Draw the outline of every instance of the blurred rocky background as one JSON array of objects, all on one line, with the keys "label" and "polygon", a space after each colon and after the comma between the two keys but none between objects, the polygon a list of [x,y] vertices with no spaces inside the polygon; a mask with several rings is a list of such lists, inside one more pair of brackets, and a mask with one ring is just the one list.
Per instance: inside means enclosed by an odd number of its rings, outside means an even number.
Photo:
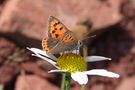
[{"label": "blurred rocky background", "polygon": [[[48,20],[49,16],[54,16],[58,18],[71,30],[79,24],[83,25],[88,28],[90,35],[96,35],[96,37],[84,40],[87,42],[89,55],[100,55],[112,58],[112,61],[105,61],[90,63],[88,69],[97,68],[104,68],[117,73],[121,76],[119,79],[113,79],[102,77],[97,76],[93,76],[89,77],[89,82],[87,85],[86,90],[135,90],[135,0],[0,0],[0,90],[59,90],[60,86],[61,74],[48,74],[47,71],[53,68],[50,64],[39,59],[40,58],[31,57],[31,53],[25,47],[34,47],[41,48],[41,39],[47,36],[48,24]],[[80,90],[80,86],[76,82],[72,81],[71,90]]]}]

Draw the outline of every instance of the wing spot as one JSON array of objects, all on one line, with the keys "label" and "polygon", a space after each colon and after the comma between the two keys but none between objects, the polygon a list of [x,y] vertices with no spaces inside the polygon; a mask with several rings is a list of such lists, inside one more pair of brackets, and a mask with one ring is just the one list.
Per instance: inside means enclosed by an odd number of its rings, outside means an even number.
[{"label": "wing spot", "polygon": [[57,34],[55,34],[55,37],[58,38],[60,36]]},{"label": "wing spot", "polygon": [[56,22],[53,26],[55,27],[57,24]]},{"label": "wing spot", "polygon": [[47,48],[46,52],[50,51],[48,50]]},{"label": "wing spot", "polygon": [[54,29],[57,30],[57,28]]},{"label": "wing spot", "polygon": [[71,39],[73,37],[71,36],[68,38]]},{"label": "wing spot", "polygon": [[75,39],[72,38],[71,40],[73,41]]},{"label": "wing spot", "polygon": [[53,30],[52,33],[55,33],[57,31]]},{"label": "wing spot", "polygon": [[59,22],[58,22],[53,25],[54,27],[59,24],[61,23]]},{"label": "wing spot", "polygon": [[59,20],[57,23],[58,24],[60,24]]},{"label": "wing spot", "polygon": [[62,28],[64,27],[60,27],[60,30],[64,29]]}]

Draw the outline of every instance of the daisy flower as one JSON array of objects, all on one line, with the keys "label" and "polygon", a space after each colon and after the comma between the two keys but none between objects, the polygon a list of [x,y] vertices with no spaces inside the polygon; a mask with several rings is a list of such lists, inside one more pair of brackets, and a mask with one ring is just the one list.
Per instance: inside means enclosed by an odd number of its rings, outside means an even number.
[{"label": "daisy flower", "polygon": [[53,66],[57,68],[54,70],[50,70],[49,73],[56,72],[65,72],[70,73],[73,80],[77,82],[81,85],[83,85],[87,84],[88,80],[88,75],[95,75],[107,77],[114,78],[118,78],[119,76],[118,74],[108,71],[104,69],[97,69],[87,70],[87,62],[91,62],[105,60],[110,60],[112,59],[100,56],[89,56],[85,57],[85,58],[77,54],[70,53],[64,54],[61,56],[57,58],[51,54],[47,54],[46,52],[36,48],[26,48],[28,49],[34,53],[33,55],[32,53],[32,55],[40,58],[48,62],[53,65]]}]

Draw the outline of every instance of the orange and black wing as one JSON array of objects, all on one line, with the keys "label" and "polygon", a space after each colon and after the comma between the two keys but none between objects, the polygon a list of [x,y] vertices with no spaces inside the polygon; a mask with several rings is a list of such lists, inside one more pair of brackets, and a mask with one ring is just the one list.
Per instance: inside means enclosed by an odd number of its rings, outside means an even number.
[{"label": "orange and black wing", "polygon": [[49,27],[48,34],[49,38],[52,38],[56,40],[61,40],[64,36],[69,30],[64,26],[66,25],[64,25],[60,22],[61,21],[56,18],[52,16],[49,18]]},{"label": "orange and black wing", "polygon": [[69,31],[65,26],[65,25],[60,22],[61,21],[56,18],[52,16],[49,18],[49,27],[48,34],[48,38],[42,40],[42,46],[45,51],[49,53],[53,53],[54,54],[66,51],[71,50],[75,48],[76,48],[78,40],[77,39],[73,33],[74,32]]},{"label": "orange and black wing", "polygon": [[69,31],[61,22],[59,22],[61,21],[56,18],[52,16],[50,16],[49,21],[49,26],[48,30],[49,28],[48,33],[48,38],[44,38],[42,41],[42,46],[44,51],[49,52],[51,52],[53,48],[55,48],[57,45],[59,41],[61,41],[65,34]]}]

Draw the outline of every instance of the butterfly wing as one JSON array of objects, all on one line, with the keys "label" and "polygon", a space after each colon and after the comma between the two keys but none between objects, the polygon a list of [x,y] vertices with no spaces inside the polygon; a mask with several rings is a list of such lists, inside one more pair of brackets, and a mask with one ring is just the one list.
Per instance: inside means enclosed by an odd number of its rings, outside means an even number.
[{"label": "butterfly wing", "polygon": [[54,48],[58,42],[58,40],[54,40],[53,38],[44,38],[42,41],[42,46],[43,50],[47,52],[48,53],[52,50],[53,46]]},{"label": "butterfly wing", "polygon": [[77,49],[78,45],[78,41],[73,35],[73,33],[69,32],[67,32],[69,33],[65,35],[62,40],[59,41],[56,45],[57,46],[55,46],[51,49],[51,53],[55,54],[58,53],[66,51],[70,51],[76,49]]},{"label": "butterfly wing", "polygon": [[78,45],[78,40],[75,36],[73,32],[68,32],[70,33],[66,34],[62,40],[62,42],[63,50],[68,51],[72,50],[77,49]]},{"label": "butterfly wing", "polygon": [[59,41],[61,41],[64,36],[69,30],[56,18],[52,16],[50,16],[49,21],[49,27],[48,34],[48,38],[43,39],[42,42],[42,46],[44,51],[49,52],[53,52],[53,48],[55,48]]},{"label": "butterfly wing", "polygon": [[56,18],[52,16],[49,18],[49,27],[48,34],[48,38],[42,40],[42,44],[43,50],[44,50],[49,53],[56,54],[61,52],[68,51],[75,49],[76,49],[78,42],[78,41],[74,34],[72,33],[74,32],[72,32],[66,28],[64,24],[63,24]]},{"label": "butterfly wing", "polygon": [[56,18],[52,16],[49,18],[49,24],[48,37],[51,38],[52,38],[56,40],[61,40],[65,34],[69,31],[65,26],[65,25],[60,22],[61,21]]}]

